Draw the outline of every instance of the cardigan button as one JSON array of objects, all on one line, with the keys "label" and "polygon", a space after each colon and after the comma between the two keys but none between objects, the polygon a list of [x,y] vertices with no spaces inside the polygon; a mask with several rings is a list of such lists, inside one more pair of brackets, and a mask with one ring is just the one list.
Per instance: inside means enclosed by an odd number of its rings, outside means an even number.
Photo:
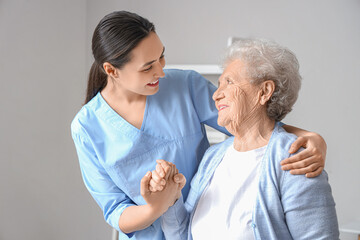
[{"label": "cardigan button", "polygon": [[251,226],[252,228],[256,228],[256,224],[252,223]]}]

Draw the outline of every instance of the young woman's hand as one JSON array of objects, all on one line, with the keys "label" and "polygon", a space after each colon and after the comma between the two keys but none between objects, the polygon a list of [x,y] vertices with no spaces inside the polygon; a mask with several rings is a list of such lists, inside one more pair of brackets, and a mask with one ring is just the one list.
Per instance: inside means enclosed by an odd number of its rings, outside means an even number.
[{"label": "young woman's hand", "polygon": [[[184,182],[186,182],[185,177],[181,174],[179,174],[177,169],[175,165],[171,163],[167,163],[168,166],[170,166],[170,169],[166,168],[168,175],[168,179],[165,185],[161,191],[153,192],[150,189],[150,182],[152,177],[152,173],[150,171],[142,178],[141,183],[141,194],[146,202],[153,211],[159,213],[163,213],[171,206],[172,206],[181,195],[181,189],[185,186]],[[176,174],[182,179],[181,183],[176,183],[173,179]]]},{"label": "young woman's hand", "polygon": [[300,147],[306,148],[304,150],[288,158],[281,161],[282,169],[285,170],[291,170],[290,173],[296,175],[304,174],[310,178],[320,175],[324,168],[326,155],[327,146],[325,140],[317,133],[310,132],[297,138],[297,140],[292,144],[290,148],[289,153],[294,153],[300,149]]}]

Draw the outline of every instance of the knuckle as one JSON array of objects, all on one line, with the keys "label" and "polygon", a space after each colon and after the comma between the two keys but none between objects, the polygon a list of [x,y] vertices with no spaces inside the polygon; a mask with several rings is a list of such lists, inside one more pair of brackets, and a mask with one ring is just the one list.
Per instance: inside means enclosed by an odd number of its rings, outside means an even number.
[{"label": "knuckle", "polygon": [[303,161],[299,163],[299,167],[302,168],[306,167],[307,166],[305,162]]},{"label": "knuckle", "polygon": [[306,139],[302,136],[301,136],[297,138],[297,142],[301,142],[305,140]]},{"label": "knuckle", "polygon": [[292,163],[288,163],[290,164],[287,164],[286,168],[289,169],[293,169],[294,168],[294,164]]},{"label": "knuckle", "polygon": [[320,166],[313,164],[315,165],[312,165],[311,164],[310,169],[313,173],[314,171],[318,171],[319,167]]}]

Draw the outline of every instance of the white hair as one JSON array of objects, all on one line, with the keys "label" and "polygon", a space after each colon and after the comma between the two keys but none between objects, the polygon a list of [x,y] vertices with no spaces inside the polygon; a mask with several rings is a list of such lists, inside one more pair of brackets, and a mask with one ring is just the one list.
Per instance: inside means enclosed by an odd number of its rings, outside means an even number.
[{"label": "white hair", "polygon": [[275,89],[270,99],[267,104],[267,115],[272,119],[279,121],[281,120],[291,111],[294,104],[296,102],[301,85],[301,77],[299,73],[299,63],[294,53],[288,49],[272,41],[263,39],[239,39],[228,47],[223,60],[223,66],[224,68],[231,62],[235,60],[240,60],[245,63],[247,67],[246,71],[251,83],[257,85],[267,80],[272,80],[275,84]]}]

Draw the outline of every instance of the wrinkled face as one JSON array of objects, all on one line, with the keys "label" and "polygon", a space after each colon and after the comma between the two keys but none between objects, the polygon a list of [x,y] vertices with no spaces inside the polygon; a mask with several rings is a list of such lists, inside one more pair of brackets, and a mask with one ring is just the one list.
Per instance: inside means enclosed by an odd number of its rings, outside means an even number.
[{"label": "wrinkled face", "polygon": [[218,125],[225,127],[231,132],[233,132],[232,130],[244,125],[245,124],[258,114],[259,102],[259,87],[250,83],[245,70],[246,66],[241,60],[234,60],[228,65],[219,79],[219,86],[213,96],[216,106],[219,112],[218,115]]},{"label": "wrinkled face", "polygon": [[118,69],[119,75],[117,82],[121,87],[124,90],[130,94],[151,95],[155,94],[159,88],[159,78],[164,77],[165,75],[163,69],[165,65],[164,51],[165,49],[162,43],[156,33],[151,32],[147,37],[140,42],[138,46],[133,49],[131,53],[131,59],[122,69]]}]

